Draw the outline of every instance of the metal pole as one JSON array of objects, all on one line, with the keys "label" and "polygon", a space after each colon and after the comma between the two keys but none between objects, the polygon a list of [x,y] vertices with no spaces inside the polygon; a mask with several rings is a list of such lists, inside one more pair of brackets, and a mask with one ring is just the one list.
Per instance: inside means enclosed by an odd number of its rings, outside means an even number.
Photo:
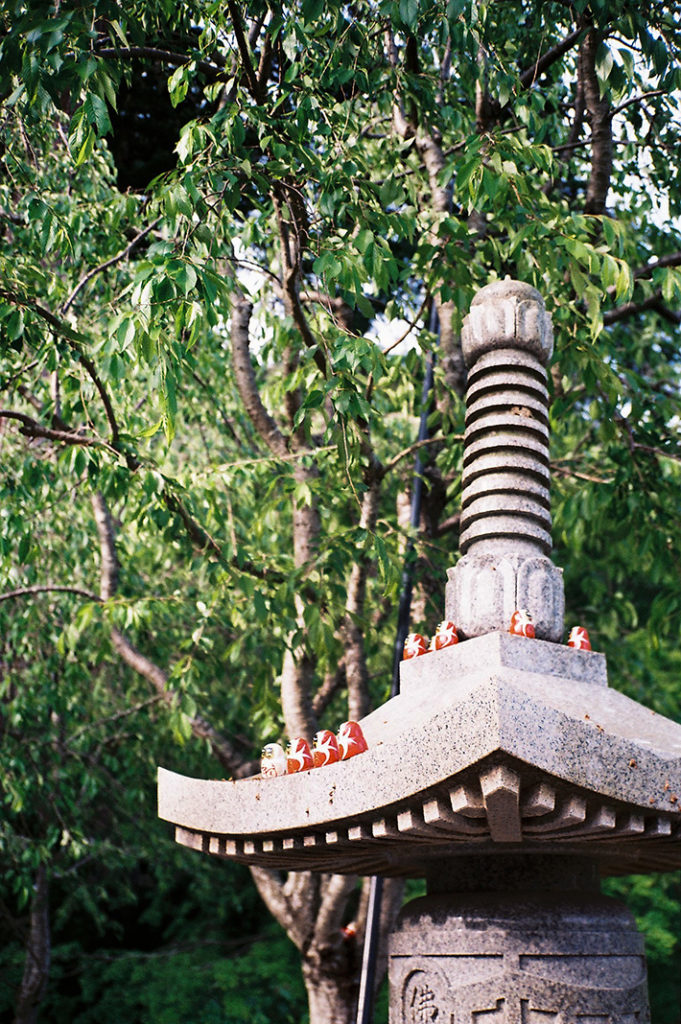
[{"label": "metal pole", "polygon": [[[356,1024],[372,1024],[374,987],[380,927],[380,919],[383,885],[382,877],[372,876],[370,885]],[[399,670],[405,640],[408,635],[413,584],[414,550],[413,536],[409,536],[406,546],[393,657],[391,698],[399,692]],[[428,419],[430,412],[430,401],[433,384],[435,359],[434,351],[427,354],[422,394],[418,442],[428,439]],[[423,466],[419,448],[415,459],[410,516],[412,535],[418,528],[420,520],[423,486]],[[430,327],[432,333],[439,333],[439,324],[434,301],[431,308]]]}]

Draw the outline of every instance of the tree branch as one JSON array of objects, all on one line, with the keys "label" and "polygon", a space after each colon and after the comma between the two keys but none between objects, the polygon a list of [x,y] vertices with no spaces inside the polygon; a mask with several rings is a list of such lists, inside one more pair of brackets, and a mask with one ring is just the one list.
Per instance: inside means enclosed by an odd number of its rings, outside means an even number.
[{"label": "tree branch", "polygon": [[347,904],[348,897],[355,888],[357,881],[356,877],[351,875],[331,875],[323,888],[313,932],[313,942],[322,947],[328,943],[331,936],[337,937],[337,941],[341,940],[340,931],[343,921],[343,914]]},{"label": "tree branch", "polygon": [[162,218],[158,217],[149,225],[137,234],[126,247],[114,256],[93,268],[82,277],[60,308],[60,314],[64,315],[68,310],[83,287],[98,274],[126,258],[135,247],[158,225]]},{"label": "tree branch", "polygon": [[[366,715],[370,709],[369,703],[368,674],[366,662],[365,633],[363,622],[365,614],[367,576],[374,559],[367,551],[359,551],[350,571],[342,631],[345,649],[345,666],[348,695],[348,713],[350,720],[358,721]],[[375,530],[378,515],[380,491],[380,479],[375,479],[362,496],[361,513],[359,527],[372,534]]]},{"label": "tree branch", "polygon": [[569,33],[566,37],[537,59],[535,63],[519,75],[519,81],[522,88],[527,89],[533,85],[539,76],[571,49],[584,33],[583,25]]},{"label": "tree branch", "polygon": [[191,54],[168,51],[157,47],[143,46],[135,46],[131,47],[104,47],[95,49],[96,55],[103,58],[146,58],[160,61],[175,66],[195,61],[197,69],[213,80],[224,70],[226,63],[218,53],[214,53],[211,57],[215,64],[194,58]]},{"label": "tree branch", "polygon": [[[312,901],[309,897],[311,893],[307,894],[308,898],[303,900],[297,908],[293,908],[285,893],[277,873],[260,867],[251,866],[250,871],[260,896],[270,912],[284,929],[291,940],[298,949],[302,950],[309,938],[310,914]],[[299,874],[299,882],[304,884],[309,891],[315,883],[308,871]]]},{"label": "tree branch", "polygon": [[[94,384],[101,398],[111,433],[111,445],[118,451],[120,436],[117,421],[109,393],[100,377],[92,360],[79,349],[76,349],[79,361],[87,372]],[[135,464],[130,466],[133,469],[138,468],[139,464],[138,460],[134,459]]]},{"label": "tree branch", "polygon": [[11,289],[5,288],[0,288],[0,296],[20,307],[31,309],[44,320],[60,335],[72,342],[83,343],[87,340],[47,309],[34,300],[26,296],[22,296]]},{"label": "tree branch", "polygon": [[665,95],[669,95],[669,89],[658,89],[643,93],[638,95],[622,103],[611,110],[610,117],[613,118],[619,113],[628,107],[635,104],[643,102],[647,99],[657,96]]},{"label": "tree branch", "polygon": [[[301,304],[299,292],[300,260],[307,241],[308,227],[303,200],[291,186],[277,181],[273,186],[271,194],[277,220],[282,260],[282,296],[286,313],[292,318],[306,347],[314,350],[314,360],[323,377],[328,377],[329,371],[326,356],[311,329]],[[290,220],[284,216],[284,206],[288,212]],[[289,224],[294,228],[291,232]]]},{"label": "tree branch", "polygon": [[49,886],[46,863],[42,862],[37,867],[30,906],[29,929],[25,950],[24,969],[16,1001],[14,1020],[15,1024],[29,1024],[37,1019],[37,1010],[44,997],[47,988],[51,958],[51,944],[49,906]]},{"label": "tree branch", "polygon": [[[413,443],[398,453],[383,466],[383,475],[392,470],[402,459],[427,446],[442,444],[443,440],[442,436],[437,436],[418,441]],[[463,441],[463,435],[448,435],[446,443]]]},{"label": "tree branch", "polygon": [[330,702],[338,690],[345,684],[345,661],[342,659],[333,672],[327,673],[320,688],[315,694],[312,701],[312,711],[316,718],[320,719]]},{"label": "tree branch", "polygon": [[[96,370],[94,364],[84,352],[82,346],[86,339],[57,317],[47,309],[28,297],[23,297],[10,290],[0,288],[0,296],[8,299],[17,305],[32,309],[70,343],[78,358],[95,385],[101,397],[112,434],[112,445],[116,449],[119,438],[119,432],[112,404],[107,391]],[[52,436],[53,440],[67,440],[65,436],[59,437]],[[103,442],[92,440],[89,444],[102,444]],[[86,443],[70,439],[68,443]]]},{"label": "tree branch", "polygon": [[[119,567],[116,551],[113,525],[109,511],[102,495],[96,492],[91,499],[99,542],[100,554],[100,600],[106,601],[112,598],[117,590]],[[162,669],[134,646],[118,628],[112,625],[111,636],[113,647],[126,664],[150,683],[160,698],[171,708],[175,703],[176,695],[169,687],[168,678]],[[239,756],[230,742],[223,737],[201,716],[188,716],[192,734],[197,738],[207,741],[213,754],[225,770],[237,777],[250,772],[253,767]]]},{"label": "tree branch", "polygon": [[104,448],[117,455],[118,451],[105,441],[75,433],[71,431],[60,430],[44,427],[31,417],[25,414],[12,410],[0,409],[0,419],[12,419],[21,423],[20,432],[26,436],[43,438],[86,447],[97,447]]},{"label": "tree branch", "polygon": [[89,600],[99,602],[101,600],[100,596],[93,592],[86,589],[75,586],[63,585],[45,584],[43,585],[33,585],[19,588],[0,594],[0,602],[36,594],[49,593],[68,593],[83,597]]},{"label": "tree branch", "polygon": [[245,36],[239,10],[233,0],[226,0],[236,40],[250,93],[255,101],[259,103],[262,99],[262,91],[252,61],[248,42]]},{"label": "tree branch", "polygon": [[604,326],[626,319],[652,309],[670,323],[677,326],[681,323],[681,313],[669,309],[664,303],[660,291],[640,302],[628,302],[612,310],[606,311],[603,315],[603,322]]},{"label": "tree branch", "polygon": [[232,309],[230,330],[234,372],[237,388],[247,413],[259,435],[275,455],[284,456],[288,454],[289,448],[288,442],[273,419],[264,407],[256,385],[255,375],[251,361],[249,343],[249,328],[253,305],[241,295],[235,299]]},{"label": "tree branch", "polygon": [[659,268],[675,267],[681,265],[681,252],[674,252],[659,257],[656,260],[634,270],[633,275],[635,279],[651,277],[654,271]]}]

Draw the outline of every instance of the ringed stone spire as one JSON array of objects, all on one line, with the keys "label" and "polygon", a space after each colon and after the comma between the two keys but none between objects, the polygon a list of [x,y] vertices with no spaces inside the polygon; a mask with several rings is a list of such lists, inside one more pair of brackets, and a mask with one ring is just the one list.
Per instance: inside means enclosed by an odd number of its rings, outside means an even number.
[{"label": "ringed stone spire", "polygon": [[515,608],[526,608],[533,618],[537,638],[558,642],[563,636],[564,595],[561,571],[548,559],[552,547],[549,481],[549,426],[546,366],[553,352],[552,322],[539,291],[523,283],[508,279],[485,286],[476,296],[462,327],[462,348],[469,373],[464,450],[460,549],[463,556],[455,567],[449,570],[445,613],[467,638],[507,628]]}]

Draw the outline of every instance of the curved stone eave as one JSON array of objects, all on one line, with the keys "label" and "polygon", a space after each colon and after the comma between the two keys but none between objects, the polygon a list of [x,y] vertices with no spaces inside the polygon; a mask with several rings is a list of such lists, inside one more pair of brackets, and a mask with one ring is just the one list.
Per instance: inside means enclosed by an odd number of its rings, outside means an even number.
[{"label": "curved stone eave", "polygon": [[[293,820],[290,828],[243,833],[176,826],[176,840],[192,848],[242,862],[275,869],[331,871],[345,873],[419,876],[432,858],[473,853],[478,856],[502,852],[571,853],[596,857],[604,875],[653,870],[669,870],[681,866],[681,815],[611,801],[540,773],[536,769],[498,753],[443,784],[356,817],[316,822],[304,826]],[[211,791],[230,784],[188,779],[165,772],[158,781],[166,796],[175,785],[194,801]],[[344,766],[339,766],[335,785],[343,784]],[[279,797],[288,780],[282,778]]]},{"label": "curved stone eave", "polygon": [[681,820],[681,728],[605,685],[603,657],[500,634],[491,634],[403,664],[403,692],[361,722],[370,750],[348,761],[284,778],[227,781],[191,779],[159,769],[159,816],[178,826],[178,839],[188,845],[248,862],[295,869],[412,873],[421,856],[447,845],[463,853],[509,843],[524,848],[570,848],[599,855],[609,870],[665,870],[681,862],[677,837]]}]

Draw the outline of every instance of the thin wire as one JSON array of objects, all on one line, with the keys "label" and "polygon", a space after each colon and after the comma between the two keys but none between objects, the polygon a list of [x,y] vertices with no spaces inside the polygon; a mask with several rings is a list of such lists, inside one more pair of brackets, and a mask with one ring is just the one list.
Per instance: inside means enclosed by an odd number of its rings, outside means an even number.
[{"label": "thin wire", "polygon": [[[404,642],[408,634],[413,586],[414,554],[414,537],[420,522],[423,488],[423,466],[419,448],[415,458],[410,515],[411,534],[407,543],[402,574],[397,626],[393,655],[391,698],[400,693],[399,673],[403,652]],[[373,1017],[373,1004],[377,956],[380,933],[380,918],[383,888],[383,877],[372,876],[370,886],[357,1013],[356,1024],[371,1024]],[[435,354],[432,350],[427,353],[422,393],[418,441],[425,441],[428,437],[428,420],[430,415],[435,363]],[[434,301],[431,308],[430,331],[439,336],[439,323]]]}]

